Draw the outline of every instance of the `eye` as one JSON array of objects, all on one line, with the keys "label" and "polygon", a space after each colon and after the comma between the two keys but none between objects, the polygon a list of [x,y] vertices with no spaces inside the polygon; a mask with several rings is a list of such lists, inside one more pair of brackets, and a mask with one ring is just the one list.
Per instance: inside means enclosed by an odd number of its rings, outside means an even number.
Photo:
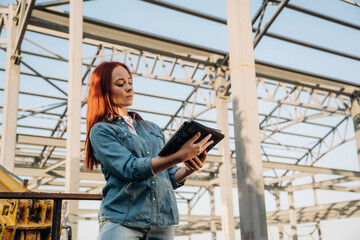
[{"label": "eye", "polygon": [[125,85],[123,84],[116,84],[117,86],[122,87]]}]

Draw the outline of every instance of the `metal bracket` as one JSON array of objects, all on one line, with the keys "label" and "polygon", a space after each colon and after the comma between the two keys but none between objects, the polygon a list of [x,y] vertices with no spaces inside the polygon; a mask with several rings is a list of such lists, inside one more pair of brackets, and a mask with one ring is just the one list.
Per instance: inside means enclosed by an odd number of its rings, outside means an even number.
[{"label": "metal bracket", "polygon": [[217,67],[215,73],[216,73],[215,80],[213,86],[215,90],[216,96],[227,100],[229,99],[229,87],[230,82],[226,80],[226,73],[221,67]]},{"label": "metal bracket", "polygon": [[[31,0],[28,2],[25,0],[21,0],[23,1],[18,1],[16,10],[15,15],[12,19],[17,27],[17,31],[15,39],[15,43],[14,54],[15,64],[19,64],[20,62],[20,58],[18,58],[16,53],[20,51],[22,42],[26,29],[28,23],[33,9],[34,8],[35,0]],[[12,58],[13,60],[13,55]]]},{"label": "metal bracket", "polygon": [[360,99],[360,90],[358,91],[359,90],[355,90],[351,95],[351,99],[353,100],[356,99],[359,103]]},{"label": "metal bracket", "polygon": [[354,108],[354,111],[352,111],[353,114],[352,119],[353,117],[354,126],[356,130],[360,129],[360,114],[359,110],[360,106],[360,91],[356,90],[351,94],[352,108]]},{"label": "metal bracket", "polygon": [[22,56],[20,55],[12,55],[11,58],[11,60],[14,64],[19,65],[21,61]]}]

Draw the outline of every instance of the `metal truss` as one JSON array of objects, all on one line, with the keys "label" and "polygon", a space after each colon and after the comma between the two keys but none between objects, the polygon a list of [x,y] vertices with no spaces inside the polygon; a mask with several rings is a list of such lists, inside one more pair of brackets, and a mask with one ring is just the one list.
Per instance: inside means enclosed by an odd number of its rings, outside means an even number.
[{"label": "metal truss", "polygon": [[[255,62],[259,111],[259,123],[264,174],[265,190],[275,196],[278,191],[290,193],[304,189],[360,192],[360,186],[356,183],[360,178],[360,172],[327,167],[322,167],[329,153],[345,144],[355,142],[352,107],[356,91],[360,91],[360,86],[334,79],[259,61]],[[216,128],[216,97],[228,99],[229,103],[228,111],[232,112],[230,101],[232,97],[227,53],[164,38],[91,19],[84,18],[83,47],[87,49],[87,56],[82,59],[83,72],[82,77],[83,90],[82,107],[86,109],[86,98],[91,71],[102,61],[115,60],[127,63],[134,76],[148,83],[171,86],[169,93],[150,88],[135,92],[135,97],[164,106],[169,105],[169,110],[146,106],[134,106],[133,110],[157,120],[168,139],[185,120],[194,119]],[[18,41],[22,41],[21,56],[17,61],[21,66],[20,79],[27,81],[35,80],[39,83],[47,85],[48,92],[19,89],[20,101],[18,111],[15,174],[29,179],[29,189],[36,191],[64,191],[67,118],[67,78],[60,74],[50,74],[44,66],[35,65],[36,60],[50,62],[55,65],[67,65],[68,59],[57,51],[55,46],[49,46],[38,40],[40,35],[64,43],[68,42],[68,13],[51,8],[69,1],[60,1],[37,5],[32,2],[20,1],[17,6],[23,17],[22,26]],[[189,178],[184,188],[176,191],[177,202],[186,205],[188,212],[180,217],[181,224],[176,229],[177,236],[221,230],[221,218],[213,213],[200,216],[190,214],[203,196],[214,194],[213,188],[220,185],[219,169],[223,160],[215,149],[202,170]],[[289,4],[288,1],[269,1],[264,2],[253,18],[254,48],[265,37],[273,38],[358,61],[359,56],[336,51],[269,32],[268,30],[281,12],[289,9],[311,15],[333,23],[359,30],[359,26]],[[359,200],[329,204],[322,204],[294,209],[297,224],[312,223],[324,220],[359,216]],[[105,182],[100,171],[89,172],[80,169],[80,190],[87,193],[100,193]],[[143,1],[223,24],[226,20],[160,1]],[[268,225],[290,224],[292,216],[288,209],[267,212]],[[230,147],[233,164],[232,175],[234,189],[236,185],[235,139],[230,137]],[[96,220],[96,209],[81,209],[79,219]],[[7,20],[8,8],[0,7],[0,37]],[[271,7],[277,7],[267,23],[264,19],[265,11]],[[223,72],[226,80],[223,84],[217,84],[216,79],[219,69]],[[291,185],[293,181],[312,177],[313,182]],[[0,48],[6,53],[6,39],[0,39]],[[82,140],[85,139],[85,115],[82,119]],[[327,180],[316,179],[316,175],[327,175]],[[241,227],[237,216],[234,220],[236,228]],[[35,99],[34,104],[25,104],[30,98]],[[231,119],[228,127],[234,128]],[[80,147],[84,150],[84,141]]]}]

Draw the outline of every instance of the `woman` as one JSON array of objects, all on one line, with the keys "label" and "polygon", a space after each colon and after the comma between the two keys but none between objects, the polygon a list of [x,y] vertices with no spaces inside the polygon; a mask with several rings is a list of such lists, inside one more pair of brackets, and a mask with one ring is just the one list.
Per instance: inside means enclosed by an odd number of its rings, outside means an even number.
[{"label": "woman", "polygon": [[[103,189],[103,198],[99,212],[100,233],[98,239],[104,240],[137,239],[160,239],[168,240],[174,238],[174,225],[178,224],[179,218],[175,196],[173,190],[183,185],[186,177],[201,168],[206,156],[205,149],[214,141],[209,141],[211,135],[206,136],[203,140],[195,143],[200,136],[199,132],[175,153],[161,158],[157,154],[164,145],[165,139],[161,130],[156,124],[144,120],[137,114],[133,112],[128,112],[127,108],[132,105],[134,93],[132,76],[127,66],[118,62],[104,62],[97,67],[92,74],[89,92],[87,112],[87,130],[85,167],[91,169],[100,164],[107,183]],[[186,167],[178,168],[175,164],[186,161]],[[205,153],[200,160],[197,156],[203,152]]]}]

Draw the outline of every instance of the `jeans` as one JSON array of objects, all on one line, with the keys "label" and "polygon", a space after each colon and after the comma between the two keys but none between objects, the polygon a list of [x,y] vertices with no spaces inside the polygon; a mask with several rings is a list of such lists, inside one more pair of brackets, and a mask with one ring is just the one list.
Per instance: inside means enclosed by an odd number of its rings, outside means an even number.
[{"label": "jeans", "polygon": [[135,228],[130,228],[122,225],[118,223],[115,223],[107,220],[100,222],[99,233],[97,240],[174,240],[174,227],[173,225],[166,227],[149,229]]}]

